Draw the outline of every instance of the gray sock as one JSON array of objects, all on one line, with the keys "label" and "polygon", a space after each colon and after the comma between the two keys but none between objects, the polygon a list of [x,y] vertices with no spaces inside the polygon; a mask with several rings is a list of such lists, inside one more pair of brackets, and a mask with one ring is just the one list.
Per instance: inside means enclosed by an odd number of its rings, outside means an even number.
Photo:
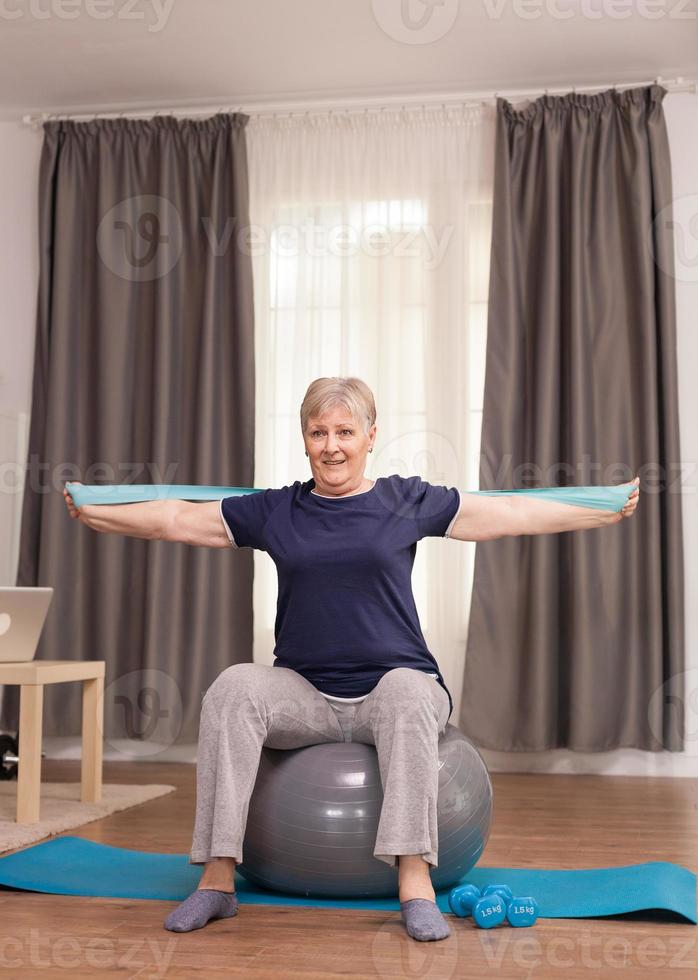
[{"label": "gray sock", "polygon": [[400,903],[401,912],[409,935],[419,941],[427,941],[444,939],[450,935],[450,929],[435,902],[421,898],[416,898]]},{"label": "gray sock", "polygon": [[171,912],[163,924],[168,931],[185,932],[204,927],[211,919],[231,917],[237,914],[239,902],[236,894],[210,889],[197,889],[175,909]]}]

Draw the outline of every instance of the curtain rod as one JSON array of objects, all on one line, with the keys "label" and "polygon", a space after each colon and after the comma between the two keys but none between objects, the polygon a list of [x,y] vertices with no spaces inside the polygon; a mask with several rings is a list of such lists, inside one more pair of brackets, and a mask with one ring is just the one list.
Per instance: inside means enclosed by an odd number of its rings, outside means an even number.
[{"label": "curtain rod", "polygon": [[498,97],[510,99],[530,99],[550,94],[589,93],[612,89],[618,90],[660,84],[670,92],[691,92],[698,95],[698,80],[682,78],[666,79],[658,76],[646,81],[598,84],[591,86],[571,85],[538,89],[499,90],[487,92],[451,92],[422,96],[396,96],[334,100],[316,100],[304,102],[256,103],[247,105],[238,103],[219,105],[164,107],[135,107],[101,111],[93,109],[71,114],[38,113],[22,115],[21,122],[37,130],[47,120],[92,120],[98,118],[134,118],[169,115],[186,117],[236,111],[252,116],[264,117],[288,116],[298,113],[346,112],[398,108],[422,108],[452,105],[471,105],[495,103]]}]

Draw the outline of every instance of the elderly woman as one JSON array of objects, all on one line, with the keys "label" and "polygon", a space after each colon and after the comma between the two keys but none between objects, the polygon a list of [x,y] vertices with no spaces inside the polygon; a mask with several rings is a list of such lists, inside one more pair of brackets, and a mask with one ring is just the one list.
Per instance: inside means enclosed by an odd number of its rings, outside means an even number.
[{"label": "elderly woman", "polygon": [[319,378],[309,386],[300,409],[301,429],[313,477],[308,481],[206,504],[171,500],[117,506],[77,508],[64,490],[71,515],[94,529],[211,547],[257,548],[268,552],[278,568],[275,664],[240,663],[225,669],[206,692],[202,705],[197,766],[197,805],[190,862],[205,865],[197,890],[167,917],[165,928],[180,932],[203,927],[210,919],[234,916],[239,908],[234,888],[235,865],[242,862],[246,819],[263,746],[287,749],[334,741],[362,741],[376,747],[384,796],[373,856],[398,869],[400,907],[408,935],[423,941],[448,937],[450,930],[436,904],[429,869],[437,866],[438,742],[453,709],[452,698],[422,633],[411,588],[411,574],[418,540],[429,535],[473,542],[511,535],[582,529],[609,524],[632,514],[638,501],[636,488],[621,513],[513,497],[478,496],[396,475],[369,480],[363,472],[376,438],[376,412],[372,391],[358,378]]}]

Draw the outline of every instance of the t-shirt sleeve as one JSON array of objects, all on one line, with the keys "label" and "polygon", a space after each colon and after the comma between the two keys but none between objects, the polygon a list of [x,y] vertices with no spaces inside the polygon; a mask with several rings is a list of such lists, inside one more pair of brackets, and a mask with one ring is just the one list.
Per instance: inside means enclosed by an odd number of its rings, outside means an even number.
[{"label": "t-shirt sleeve", "polygon": [[411,515],[417,525],[418,539],[425,537],[449,537],[460,508],[460,491],[455,487],[449,487],[428,483],[417,476],[407,481]]},{"label": "t-shirt sleeve", "polygon": [[281,489],[270,489],[223,498],[220,503],[221,517],[232,546],[239,548],[249,547],[261,550],[267,550],[264,532],[265,527],[270,515],[290,488],[285,487]]}]

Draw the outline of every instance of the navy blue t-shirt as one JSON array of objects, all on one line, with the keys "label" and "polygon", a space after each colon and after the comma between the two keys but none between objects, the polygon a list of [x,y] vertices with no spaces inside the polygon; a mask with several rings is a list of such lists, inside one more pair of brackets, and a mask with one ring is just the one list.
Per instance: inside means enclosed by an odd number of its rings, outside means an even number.
[{"label": "navy blue t-shirt", "polygon": [[394,475],[377,479],[370,490],[344,497],[326,497],[314,492],[315,480],[223,499],[219,508],[236,547],[249,547],[267,551],[277,567],[278,591],[275,630],[274,665],[295,669],[322,692],[343,697],[357,697],[369,693],[387,670],[406,666],[434,674],[449,697],[451,715],[453,702],[435,659],[426,646],[410,583],[417,541],[426,536],[448,537],[460,506],[459,489],[431,484],[417,476],[406,478]]}]

